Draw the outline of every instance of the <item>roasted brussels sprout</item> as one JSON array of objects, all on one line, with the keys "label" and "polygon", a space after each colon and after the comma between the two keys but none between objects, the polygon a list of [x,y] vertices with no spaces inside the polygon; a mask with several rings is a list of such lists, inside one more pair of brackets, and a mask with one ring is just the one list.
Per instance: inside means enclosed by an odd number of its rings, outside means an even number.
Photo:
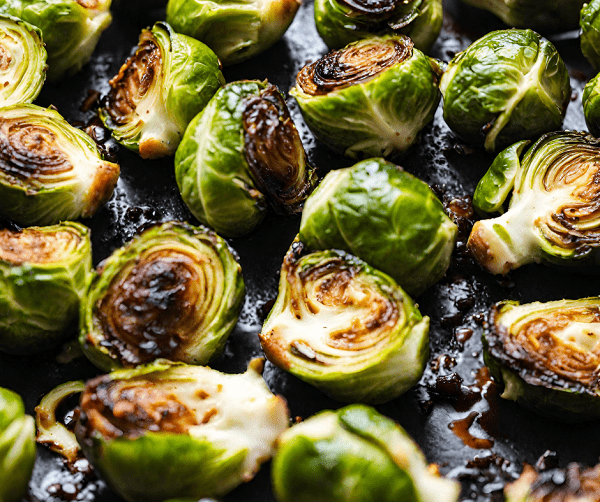
[{"label": "roasted brussels sprout", "polygon": [[454,132],[470,143],[484,147],[489,151],[497,151],[519,140],[535,138],[544,133],[560,129],[571,97],[571,87],[567,69],[556,49],[550,42],[531,30],[511,29],[491,32],[476,41],[453,58],[441,80],[440,89],[444,98],[444,119]]},{"label": "roasted brussels sprout", "polygon": [[0,387],[0,502],[18,502],[26,495],[28,483],[32,473],[36,454],[35,445],[35,428],[33,418],[25,414],[22,400],[19,395],[7,389]]},{"label": "roasted brussels sprout", "polygon": [[580,40],[581,50],[584,56],[597,71],[600,70],[600,6],[600,0],[590,0],[589,3],[585,4],[581,10],[580,20],[581,34]]},{"label": "roasted brussels sprout", "polygon": [[407,36],[399,35],[361,40],[348,45],[339,51],[333,51],[320,59],[303,67],[296,77],[296,85],[290,92],[296,99],[307,124],[318,139],[332,149],[352,158],[380,156],[389,157],[403,152],[415,142],[421,129],[432,119],[440,98],[438,86],[441,71],[436,62],[413,47],[412,41]]},{"label": "roasted brussels sprout", "polygon": [[575,300],[564,300],[542,303],[538,302],[522,305],[514,301],[500,302],[492,307],[484,337],[484,358],[494,377],[504,385],[503,398],[516,401],[525,406],[543,414],[570,421],[578,421],[600,418],[600,386],[597,374],[600,363],[600,297]]},{"label": "roasted brussels sprout", "polygon": [[300,225],[299,238],[311,250],[339,249],[347,251],[394,278],[402,288],[412,295],[417,296],[441,278],[448,268],[457,234],[457,227],[444,212],[441,202],[426,184],[395,165],[380,159],[368,159],[348,168],[331,171],[307,200]]},{"label": "roasted brussels sprout", "polygon": [[582,102],[585,120],[589,130],[595,137],[600,137],[600,73],[586,84],[583,91]]},{"label": "roasted brussels sprout", "polygon": [[89,229],[79,223],[65,222],[55,226],[27,228],[21,231],[0,230],[0,350],[12,353],[30,353],[43,351],[56,344],[66,335],[69,327],[76,319],[80,302],[85,292],[92,268],[92,255]]},{"label": "roasted brussels sprout", "polygon": [[443,17],[442,0],[388,0],[384,2],[374,2],[367,0],[316,0],[314,8],[315,12],[315,23],[319,33],[330,49],[338,49],[352,42],[377,35],[394,34],[403,34],[409,36],[419,50],[427,53],[438,36],[442,26]]},{"label": "roasted brussels sprout", "polygon": [[94,50],[102,32],[108,27],[112,19],[109,9],[111,4],[111,0],[0,0],[0,14],[15,16],[39,28],[42,32],[43,39],[48,53],[48,79],[53,81],[75,73],[88,62]]},{"label": "roasted brussels sprout", "polygon": [[415,501],[424,502],[457,502],[460,486],[457,482],[444,479],[428,464],[423,454],[403,428],[374,409],[363,405],[352,405],[335,411],[323,411],[301,423],[294,425],[280,437],[272,468],[272,482],[275,495],[279,502],[363,502],[367,500],[382,502]]},{"label": "roasted brussels sprout", "polygon": [[288,427],[289,417],[285,399],[272,395],[261,376],[262,360],[252,360],[245,374],[228,375],[209,368],[162,361],[130,370],[122,370],[98,377],[88,382],[80,401],[81,416],[76,427],[76,434],[86,456],[115,492],[129,502],[161,502],[170,498],[196,498],[224,495],[238,485],[253,478],[262,463],[271,457],[276,438]]},{"label": "roasted brussels sprout", "polygon": [[182,198],[194,216],[223,235],[231,237],[247,234],[261,222],[269,205],[276,212],[283,214],[300,213],[305,199],[317,183],[316,171],[307,164],[306,155],[299,135],[292,121],[286,104],[277,88],[265,82],[242,81],[231,83],[219,89],[207,106],[190,124],[175,156],[175,174]]},{"label": "roasted brussels sprout", "polygon": [[159,22],[150,30],[143,30],[136,51],[121,68],[117,76],[110,81],[111,90],[104,100],[99,116],[117,141],[129,149],[139,153],[144,158],[154,158],[174,154],[189,123],[206,105],[219,87],[225,83],[217,57],[206,45],[192,38],[175,33],[168,24]]},{"label": "roasted brussels sprout", "polygon": [[271,362],[340,401],[378,403],[386,402],[404,393],[421,378],[429,354],[429,318],[423,318],[411,299],[390,277],[374,269],[358,258],[336,250],[321,251],[305,254],[301,243],[295,242],[286,256],[281,270],[278,297],[259,335],[264,352]]},{"label": "roasted brussels sprout", "polygon": [[63,221],[92,216],[110,197],[119,177],[120,169],[118,165],[103,160],[95,142],[84,132],[71,126],[57,111],[51,108],[45,109],[29,104],[0,108],[0,215],[11,219],[19,225],[51,225]]},{"label": "roasted brussels sprout", "polygon": [[39,94],[45,79],[47,54],[41,38],[41,30],[15,17],[0,15],[0,80],[3,84],[0,89],[0,107],[21,103],[31,103]]},{"label": "roasted brussels sprout", "polygon": [[101,263],[82,304],[80,319],[80,342],[87,357],[99,368],[106,370],[148,363],[158,358],[163,358],[195,364],[204,364],[221,353],[229,334],[235,326],[244,296],[244,285],[239,264],[225,241],[213,232],[207,229],[176,222],[169,222],[149,229]]},{"label": "roasted brussels sprout", "polygon": [[193,37],[203,42],[213,50],[224,65],[238,63],[254,56],[267,49],[280,40],[293,20],[301,2],[300,0],[255,0],[243,3],[232,0],[169,0],[167,5],[166,20],[176,31]]},{"label": "roasted brussels sprout", "polygon": [[468,248],[483,267],[493,274],[504,274],[525,264],[536,262],[566,266],[597,267],[600,263],[600,221],[598,210],[600,195],[597,180],[600,173],[600,141],[585,133],[571,132],[556,132],[543,135],[522,157],[518,155],[523,145],[512,146],[500,154],[476,189],[472,202],[482,214],[496,209],[503,211],[508,193],[513,190],[507,212],[495,218],[476,222],[469,237]]}]

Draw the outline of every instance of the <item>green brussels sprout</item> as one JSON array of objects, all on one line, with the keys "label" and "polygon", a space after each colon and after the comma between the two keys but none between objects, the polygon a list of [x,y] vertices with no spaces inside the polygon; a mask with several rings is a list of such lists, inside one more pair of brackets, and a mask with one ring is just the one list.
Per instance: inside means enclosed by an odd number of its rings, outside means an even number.
[{"label": "green brussels sprout", "polygon": [[351,405],[334,411],[323,411],[292,427],[280,436],[272,468],[272,486],[278,502],[362,502],[366,501],[389,502],[457,502],[461,486],[456,482],[442,478],[427,462],[422,452],[402,427],[372,408],[362,405]]},{"label": "green brussels sprout", "polygon": [[352,42],[362,39],[389,34],[403,34],[409,36],[419,50],[428,52],[440,33],[443,19],[442,0],[389,0],[382,2],[372,2],[368,0],[316,0],[314,8],[315,22],[318,32],[330,49],[339,49]]},{"label": "green brussels sprout", "polygon": [[20,231],[0,230],[0,351],[24,354],[43,351],[56,344],[63,339],[72,323],[76,321],[79,305],[85,293],[92,269],[92,254],[89,228],[74,222],[64,222],[59,225],[27,228]]},{"label": "green brussels sprout", "polygon": [[600,12],[600,0],[591,0],[589,3],[585,4],[581,10],[580,21],[581,33],[580,40],[581,50],[584,56],[594,68],[596,71],[600,70],[600,18],[598,15]]},{"label": "green brussels sprout", "polygon": [[244,296],[244,285],[239,264],[226,242],[210,230],[177,222],[168,222],[147,230],[102,262],[92,280],[80,313],[80,342],[87,357],[99,368],[106,371],[121,367],[131,367],[161,358],[196,364],[204,364],[221,354],[228,336],[236,324]]},{"label": "green brussels sprout", "polygon": [[295,242],[286,256],[281,270],[278,297],[259,335],[265,355],[274,364],[316,387],[337,400],[347,402],[384,403],[399,396],[418,382],[424,370],[429,353],[429,319],[422,317],[416,305],[391,277],[374,269],[358,258],[337,250],[321,251],[305,254],[302,243]]},{"label": "green brussels sprout", "polygon": [[36,454],[35,443],[35,427],[33,418],[25,414],[23,402],[20,396],[14,392],[0,387],[0,502],[19,502],[26,494],[29,480],[32,473]]},{"label": "green brussels sprout", "polygon": [[598,74],[586,84],[583,91],[582,102],[585,120],[589,130],[595,137],[600,137],[600,74]]},{"label": "green brussels sprout", "polygon": [[296,77],[296,85],[290,92],[296,99],[306,122],[315,136],[333,150],[352,158],[380,156],[389,157],[402,153],[415,143],[421,130],[432,119],[440,98],[438,85],[441,71],[437,63],[414,47],[412,42],[406,35],[367,38],[350,44],[338,51],[333,51],[320,59],[303,67]]},{"label": "green brussels sprout", "polygon": [[117,494],[129,502],[160,502],[172,498],[198,498],[224,495],[240,484],[253,478],[262,463],[271,458],[276,438],[288,427],[289,413],[284,399],[271,393],[261,376],[263,361],[254,359],[245,374],[224,374],[210,368],[163,361],[129,370],[120,370],[88,381],[80,402],[81,416],[74,431],[87,458]]},{"label": "green brussels sprout", "polygon": [[447,270],[457,235],[457,227],[444,212],[441,202],[424,182],[405,172],[400,167],[380,159],[368,159],[348,168],[331,171],[307,200],[300,225],[299,238],[311,250],[340,249],[349,252],[394,278],[399,285],[411,295],[417,296],[441,278]]},{"label": "green brussels sprout", "polygon": [[250,232],[263,220],[268,206],[281,215],[301,212],[304,201],[318,182],[315,170],[307,164],[307,158],[299,135],[290,116],[286,103],[277,88],[265,82],[243,81],[230,83],[219,89],[207,106],[189,125],[175,156],[175,174],[182,198],[195,217],[221,234],[230,237],[240,236]]},{"label": "green brussels sprout", "polygon": [[301,0],[257,0],[242,2],[231,0],[169,0],[167,5],[166,20],[176,31],[200,40],[210,47],[217,55],[224,65],[234,64],[248,59],[267,49],[281,39],[292,22],[301,3]]},{"label": "green brussels sprout", "polygon": [[115,139],[127,148],[140,154],[141,158],[155,158],[174,154],[188,124],[206,105],[219,87],[225,83],[217,57],[206,45],[192,38],[175,33],[168,24],[159,22],[150,30],[143,30],[136,51],[121,68],[117,76],[110,81],[111,90],[104,100],[100,113],[100,117]]},{"label": "green brussels sprout", "polygon": [[108,27],[112,19],[109,9],[111,4],[111,0],[0,0],[0,14],[15,16],[37,27],[41,30],[48,55],[48,80],[55,81],[63,77],[76,73],[82,66],[88,62],[94,50],[102,32]]},{"label": "green brussels sprout", "polygon": [[30,103],[35,100],[40,92],[46,76],[46,62],[47,54],[41,36],[41,30],[15,17],[0,15],[0,80],[3,84],[0,89],[0,108],[19,103]]},{"label": "green brussels sprout", "polygon": [[474,225],[467,244],[469,250],[484,268],[492,274],[505,274],[523,265],[536,262],[563,266],[596,267],[600,264],[600,222],[596,215],[599,198],[597,183],[600,161],[600,141],[585,133],[575,132],[557,132],[544,135],[522,156],[518,154],[524,144],[512,146],[500,154],[488,172],[478,184],[473,199],[474,206],[482,215],[494,209],[502,211],[508,194],[512,189],[512,197],[505,213],[495,218],[478,221]]},{"label": "green brussels sprout", "polygon": [[487,151],[497,151],[519,140],[530,139],[551,131],[560,129],[571,97],[571,87],[567,68],[556,49],[550,42],[531,30],[519,30],[511,29],[491,32],[476,41],[453,58],[441,80],[440,89],[444,99],[443,109],[445,120],[451,129],[465,140],[475,145],[484,146]]},{"label": "green brussels sprout", "polygon": [[495,379],[504,385],[503,398],[516,401],[526,407],[545,415],[568,421],[580,421],[600,418],[600,385],[597,374],[600,363],[600,296],[576,300],[564,300],[542,303],[538,302],[520,305],[517,301],[506,301],[495,304],[492,308],[483,338],[484,346],[484,359]]},{"label": "green brussels sprout", "polygon": [[30,104],[23,104],[0,108],[0,208],[0,214],[23,226],[36,225],[51,225],[63,221],[92,216],[111,196],[119,176],[120,170],[119,165],[103,160],[95,141],[82,131],[72,126],[53,108],[46,109]]}]

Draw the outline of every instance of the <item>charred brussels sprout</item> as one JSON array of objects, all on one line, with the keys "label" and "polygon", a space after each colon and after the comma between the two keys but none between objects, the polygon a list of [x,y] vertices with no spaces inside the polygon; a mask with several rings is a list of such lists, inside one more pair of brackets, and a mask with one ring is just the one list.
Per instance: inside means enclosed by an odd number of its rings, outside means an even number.
[{"label": "charred brussels sprout", "polygon": [[290,92],[296,99],[307,124],[318,139],[334,150],[353,158],[379,156],[389,157],[403,152],[415,142],[421,129],[432,119],[440,98],[438,84],[441,71],[435,61],[413,47],[412,41],[407,37],[400,35],[368,39],[355,42],[338,51],[333,51],[315,62],[307,65],[298,73],[295,86]]},{"label": "charred brussels sprout", "polygon": [[408,295],[388,276],[372,268],[364,262],[341,251],[333,250],[303,254],[303,245],[295,242],[286,256],[281,271],[278,298],[259,335],[263,349],[268,359],[281,368],[317,387],[339,401],[378,403],[386,402],[404,393],[421,378],[429,353],[428,338],[429,318],[423,317]]},{"label": "charred brussels sprout", "polygon": [[119,249],[99,265],[98,272],[93,278],[80,315],[80,341],[87,356],[95,365],[104,370],[138,365],[162,358],[204,365],[223,350],[227,337],[236,324],[244,294],[244,285],[239,264],[225,241],[208,229],[175,222],[170,222],[147,230],[127,245]]},{"label": "charred brussels sprout", "polygon": [[585,85],[582,97],[582,102],[585,120],[589,130],[595,137],[600,137],[600,74],[598,74]]},{"label": "charred brussels sprout", "polygon": [[441,80],[440,89],[444,98],[444,119],[454,132],[470,143],[484,147],[489,151],[496,151],[517,141],[536,137],[546,132],[560,129],[571,97],[571,90],[568,72],[562,59],[553,45],[533,31],[512,29],[492,32],[479,39],[453,58]]},{"label": "charred brussels sprout", "polygon": [[21,103],[31,103],[39,94],[45,79],[47,54],[41,38],[41,31],[30,24],[13,17],[0,15],[0,81],[4,84],[0,90],[0,107]]},{"label": "charred brussels sprout", "polygon": [[484,358],[494,377],[504,385],[503,398],[515,401],[542,414],[570,421],[578,421],[600,418],[600,387],[597,374],[600,363],[600,297],[577,300],[565,300],[521,305],[517,302],[510,301],[500,302],[492,307],[484,337]]},{"label": "charred brussels sprout", "polygon": [[441,0],[384,0],[376,2],[368,0],[315,0],[315,23],[319,33],[330,49],[338,49],[352,42],[377,35],[394,34],[403,34],[409,36],[419,50],[427,53],[438,36],[442,27],[443,13]]},{"label": "charred brussels sprout", "polygon": [[271,457],[276,438],[288,427],[289,416],[285,400],[271,394],[260,374],[262,361],[252,360],[245,374],[228,375],[205,367],[160,362],[130,370],[121,370],[89,381],[81,398],[81,416],[76,427],[76,434],[86,456],[115,492],[129,502],[160,502],[172,498],[197,498],[224,495],[238,485],[253,478],[262,463]]},{"label": "charred brussels sprout", "polygon": [[118,165],[103,160],[94,140],[82,131],[73,127],[55,109],[45,109],[32,105],[15,105],[0,109],[0,214],[11,219],[20,225],[50,225],[63,221],[92,216],[110,197],[119,177],[120,169]]},{"label": "charred brussels sprout", "polygon": [[35,445],[35,428],[33,418],[25,414],[22,400],[19,395],[5,388],[0,388],[0,501],[5,502],[16,502],[20,500],[26,495],[28,483],[32,473],[36,454]]},{"label": "charred brussels sprout", "polygon": [[585,133],[569,132],[555,132],[543,136],[523,155],[513,146],[501,153],[477,187],[472,201],[481,214],[495,210],[504,211],[507,196],[513,190],[507,212],[498,217],[476,222],[468,241],[468,248],[483,267],[493,274],[504,274],[525,264],[538,262],[566,266],[597,267],[600,263],[600,216],[598,206],[600,195],[597,179],[600,174],[600,141]]},{"label": "charred brussels sprout", "polygon": [[206,105],[219,87],[225,83],[217,57],[206,45],[192,38],[175,33],[167,23],[156,23],[151,30],[143,30],[136,51],[121,68],[117,76],[110,81],[111,90],[104,100],[100,113],[101,119],[117,141],[129,149],[139,153],[144,158],[154,158],[174,154],[188,124]]},{"label": "charred brussels sprout", "polygon": [[44,351],[61,340],[72,322],[76,320],[80,302],[84,295],[91,274],[92,260],[90,230],[78,223],[66,222],[59,225],[44,227],[32,227],[20,231],[0,230],[0,350],[12,353],[28,353]]},{"label": "charred brussels sprout", "polygon": [[112,0],[0,0],[0,13],[15,16],[39,28],[42,32],[43,39],[48,53],[48,79],[53,81],[75,73],[89,60],[103,31],[107,28],[112,19],[109,9]]},{"label": "charred brussels sprout", "polygon": [[281,38],[293,20],[301,2],[297,0],[244,0],[240,1],[228,0],[169,0],[167,5],[166,20],[177,32],[185,34],[202,41],[214,51],[224,65],[238,63],[252,57],[269,48]]},{"label": "charred brussels sprout", "polygon": [[592,0],[583,6],[580,18],[581,36],[580,38],[581,50],[584,56],[597,71],[600,70],[600,0]]},{"label": "charred brussels sprout", "polygon": [[346,250],[394,278],[402,288],[412,295],[417,296],[440,279],[448,268],[457,234],[457,227],[444,212],[441,202],[424,182],[405,172],[401,168],[382,159],[370,159],[358,163],[349,168],[329,172],[314,193],[308,198],[302,217],[299,235],[300,240],[311,250],[337,249]]},{"label": "charred brussels sprout", "polygon": [[301,212],[305,199],[317,183],[316,171],[308,165],[305,152],[284,100],[277,88],[265,82],[242,81],[231,83],[219,89],[207,106],[190,124],[175,156],[175,174],[182,198],[194,216],[223,235],[233,237],[249,233],[262,221],[268,206],[281,215]]},{"label": "charred brussels sprout", "polygon": [[324,411],[289,429],[280,437],[272,469],[272,482],[275,495],[279,502],[363,502],[367,500],[382,502],[415,501],[424,502],[457,502],[460,489],[459,483],[441,478],[428,464],[423,454],[403,428],[374,409],[363,405],[352,405],[335,411]]}]

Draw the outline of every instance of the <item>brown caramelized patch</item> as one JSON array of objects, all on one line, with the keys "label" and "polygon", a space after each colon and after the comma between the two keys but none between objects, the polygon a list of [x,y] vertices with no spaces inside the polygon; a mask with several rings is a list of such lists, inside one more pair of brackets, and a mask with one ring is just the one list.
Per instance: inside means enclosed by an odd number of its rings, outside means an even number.
[{"label": "brown caramelized patch", "polygon": [[12,61],[12,55],[8,49],[7,48],[0,44],[0,71],[6,71],[9,67]]},{"label": "brown caramelized patch", "polygon": [[97,0],[77,0],[77,3],[83,7],[87,9],[97,9],[101,1]]},{"label": "brown caramelized patch", "polygon": [[81,240],[78,234],[64,230],[55,232],[39,231],[31,228],[20,231],[13,231],[6,229],[0,230],[0,260],[6,261],[15,265],[19,265],[26,262],[33,263],[50,263],[63,260],[65,252],[70,248],[74,248],[78,246]]}]

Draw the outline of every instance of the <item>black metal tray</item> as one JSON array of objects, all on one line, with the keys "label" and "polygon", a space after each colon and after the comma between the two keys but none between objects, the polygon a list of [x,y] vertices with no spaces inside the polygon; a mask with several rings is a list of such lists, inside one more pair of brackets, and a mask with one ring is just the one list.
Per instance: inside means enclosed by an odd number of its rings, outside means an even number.
[{"label": "black metal tray", "polygon": [[[486,378],[481,353],[482,315],[495,300],[514,299],[526,302],[598,295],[597,278],[574,275],[535,265],[526,266],[501,280],[479,270],[463,253],[470,222],[465,218],[452,266],[443,280],[417,299],[422,312],[431,318],[431,361],[420,384],[401,397],[377,408],[403,425],[423,449],[429,461],[438,463],[442,472],[463,482],[462,500],[500,500],[503,484],[519,476],[523,462],[534,463],[543,455],[546,463],[566,464],[575,461],[595,466],[599,458],[600,422],[570,425],[553,422],[498,398],[496,386]],[[172,159],[146,161],[120,147],[116,149],[122,173],[114,197],[96,216],[83,222],[92,228],[95,264],[150,223],[171,220],[195,221],[182,202],[175,183]],[[300,218],[269,216],[255,232],[244,238],[229,240],[239,255],[248,291],[239,322],[227,343],[226,351],[213,367],[226,372],[243,372],[249,359],[262,354],[257,334],[276,292],[281,261],[298,228]],[[54,85],[46,85],[36,103],[43,106],[54,105],[70,122],[90,123],[95,113],[84,106],[93,91],[106,94],[109,82],[136,44],[140,29],[164,17],[164,10],[137,15],[116,11],[114,22],[103,35],[91,62],[76,76]],[[425,128],[420,141],[399,163],[407,170],[430,184],[445,202],[459,200],[450,206],[460,210],[493,158],[457,141],[444,123],[439,109],[434,122]],[[312,16],[312,3],[306,1],[283,40],[257,58],[224,70],[226,80],[267,78],[286,94],[293,84],[298,69],[327,52],[317,33]],[[28,412],[32,414],[42,395],[64,381],[89,378],[99,373],[85,358],[58,363],[62,348],[32,357],[18,357],[0,354],[0,385],[18,391],[24,398]],[[121,500],[81,464],[69,469],[57,455],[40,446],[28,497],[33,501],[82,500],[108,502]],[[431,54],[446,61],[484,33],[505,27],[492,16],[461,4],[458,0],[446,0],[444,29]],[[267,363],[264,376],[271,390],[286,397],[292,416],[307,417],[320,410],[342,406],[313,388]],[[576,31],[551,38],[570,69],[573,93],[564,129],[585,130],[581,104],[581,90],[594,72],[581,55]],[[317,143],[303,121],[294,100],[287,100],[312,164],[318,166],[321,178],[330,170],[353,164]],[[226,502],[273,502],[267,463],[256,478],[225,497]]]}]

